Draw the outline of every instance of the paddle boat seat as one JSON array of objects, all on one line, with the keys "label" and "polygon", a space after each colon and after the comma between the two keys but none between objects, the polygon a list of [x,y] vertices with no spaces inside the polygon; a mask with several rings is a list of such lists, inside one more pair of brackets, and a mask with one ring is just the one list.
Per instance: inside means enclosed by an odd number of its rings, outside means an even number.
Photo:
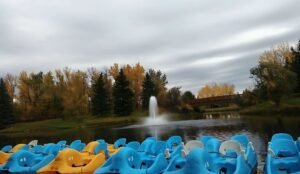
[{"label": "paddle boat seat", "polygon": [[137,151],[140,147],[140,143],[137,141],[132,141],[128,143],[127,142],[126,147],[129,147]]},{"label": "paddle boat seat", "polygon": [[204,147],[203,143],[197,140],[190,140],[192,141],[188,141],[184,146],[184,149],[183,149],[186,156],[192,149],[197,148],[204,148]]},{"label": "paddle boat seat", "polygon": [[265,173],[270,174],[293,173],[300,173],[300,161],[299,152],[296,143],[291,137],[290,135],[281,133],[281,134],[274,134],[268,147],[268,153],[266,162]]},{"label": "paddle boat seat", "polygon": [[179,169],[183,168],[186,162],[186,157],[190,152],[192,150],[196,148],[203,148],[203,143],[198,140],[190,140],[192,141],[188,141],[182,148],[182,146],[178,146],[176,150],[173,151],[173,154],[169,155],[171,156],[170,161],[165,171],[169,172],[178,170]]},{"label": "paddle boat seat", "polygon": [[38,140],[33,140],[28,143],[28,144],[30,147],[34,147],[34,146],[38,145]]}]

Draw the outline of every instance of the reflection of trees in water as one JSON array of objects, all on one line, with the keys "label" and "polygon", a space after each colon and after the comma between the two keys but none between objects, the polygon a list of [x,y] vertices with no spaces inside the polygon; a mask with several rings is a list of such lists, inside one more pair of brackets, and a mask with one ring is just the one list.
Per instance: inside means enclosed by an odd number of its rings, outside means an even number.
[{"label": "reflection of trees in water", "polygon": [[250,132],[257,132],[262,136],[266,136],[266,137],[269,141],[273,134],[281,132],[287,133],[291,134],[295,138],[299,136],[300,136],[298,133],[300,129],[300,117],[286,117],[276,116],[271,117],[271,116],[251,117],[249,117],[242,118]]}]

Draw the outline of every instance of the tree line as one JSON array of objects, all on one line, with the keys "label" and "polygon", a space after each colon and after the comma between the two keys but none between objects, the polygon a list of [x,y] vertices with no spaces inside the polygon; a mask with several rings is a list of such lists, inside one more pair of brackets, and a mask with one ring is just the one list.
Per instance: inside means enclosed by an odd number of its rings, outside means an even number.
[{"label": "tree line", "polygon": [[192,93],[188,90],[188,96],[185,94],[181,95],[180,87],[175,87],[168,90],[167,87],[168,82],[166,74],[159,70],[149,69],[147,72],[141,64],[138,63],[134,65],[123,65],[115,64],[103,72],[95,68],[90,68],[85,71],[77,70],[73,70],[69,68],[46,72],[30,73],[23,71],[17,76],[8,73],[0,82],[0,115],[1,125],[9,124],[15,121],[28,121],[49,119],[56,118],[71,119],[75,117],[80,117],[88,115],[103,116],[108,116],[112,115],[121,116],[126,116],[137,110],[144,110],[148,109],[149,101],[150,96],[156,96],[160,106],[172,109],[181,104],[181,96],[186,103],[188,99],[195,98]]}]

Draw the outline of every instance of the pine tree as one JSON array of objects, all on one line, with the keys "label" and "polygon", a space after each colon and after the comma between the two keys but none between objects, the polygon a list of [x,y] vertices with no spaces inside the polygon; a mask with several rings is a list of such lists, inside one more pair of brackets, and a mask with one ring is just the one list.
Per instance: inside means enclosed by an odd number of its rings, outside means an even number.
[{"label": "pine tree", "polygon": [[144,78],[143,86],[142,103],[144,109],[147,109],[149,106],[149,100],[151,96],[155,96],[156,94],[156,90],[155,85],[149,74],[150,73],[146,73],[145,77]]},{"label": "pine tree", "polygon": [[91,97],[92,112],[93,115],[102,115],[110,113],[111,109],[110,97],[108,89],[107,90],[106,85],[104,79],[103,73],[102,72],[93,86],[92,85],[93,94],[92,99]]},{"label": "pine tree", "polygon": [[134,94],[130,87],[130,82],[127,80],[125,75],[124,74],[123,69],[120,69],[119,75],[116,78],[113,88],[114,108],[114,113],[120,116],[124,116],[129,115],[132,113],[134,104]]},{"label": "pine tree", "polygon": [[1,77],[0,82],[0,128],[3,128],[8,125],[11,124],[15,121],[15,119],[13,111],[12,102],[8,94],[7,90],[5,86],[4,80]]}]

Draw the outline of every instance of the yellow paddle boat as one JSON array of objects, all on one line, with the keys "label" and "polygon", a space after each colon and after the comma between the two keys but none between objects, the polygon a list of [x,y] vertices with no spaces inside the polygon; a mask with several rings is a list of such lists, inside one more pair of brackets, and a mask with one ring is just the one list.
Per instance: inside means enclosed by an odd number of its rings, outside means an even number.
[{"label": "yellow paddle boat", "polygon": [[108,150],[107,144],[105,143],[100,143],[96,141],[92,141],[94,142],[91,142],[80,152],[70,148],[67,148],[60,152],[59,152],[58,156],[54,160],[44,167],[40,169],[37,173],[42,174],[54,174],[58,173],[62,174],[87,173],[92,173],[103,164],[106,160],[108,156],[106,151],[111,151],[110,155],[112,155],[118,151],[119,150],[112,147]]}]

